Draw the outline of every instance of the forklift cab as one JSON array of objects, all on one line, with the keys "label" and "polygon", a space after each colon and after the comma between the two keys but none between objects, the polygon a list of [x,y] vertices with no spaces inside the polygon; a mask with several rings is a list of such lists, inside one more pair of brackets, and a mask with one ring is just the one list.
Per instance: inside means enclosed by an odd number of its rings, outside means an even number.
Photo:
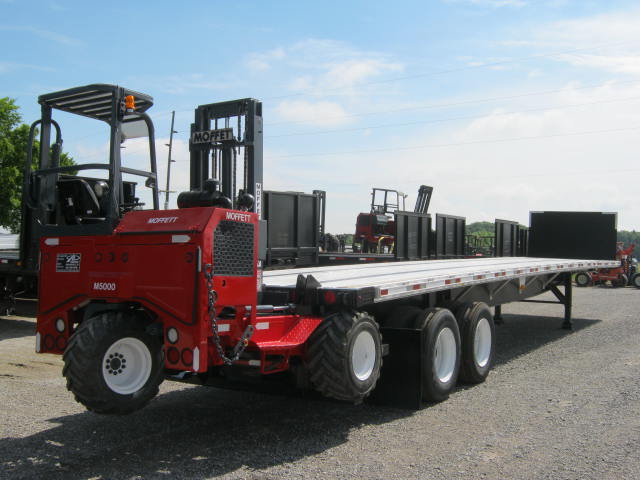
[{"label": "forklift cab", "polygon": [[[21,260],[26,269],[36,269],[40,236],[109,235],[125,212],[145,206],[136,193],[138,176],[151,191],[149,208],[158,209],[158,194],[154,128],[150,117],[145,113],[153,104],[153,97],[115,85],[95,84],[42,95],[38,99],[41,106],[41,118],[31,125],[24,176],[22,211],[21,246]],[[59,123],[51,117],[54,109],[105,122],[109,129],[109,146],[108,161],[100,163],[82,163],[82,158],[76,158],[77,165],[61,166],[62,134]],[[146,170],[126,167],[122,164],[122,149],[126,147],[125,140],[142,137],[148,138],[147,152],[148,160]],[[37,162],[33,158],[33,148],[38,130],[40,143]]]},{"label": "forklift cab", "polygon": [[403,193],[396,190],[377,188],[373,187],[372,193],[371,214],[380,214],[384,215],[388,213],[392,214],[396,211],[400,210],[405,211],[405,200],[407,196]]}]

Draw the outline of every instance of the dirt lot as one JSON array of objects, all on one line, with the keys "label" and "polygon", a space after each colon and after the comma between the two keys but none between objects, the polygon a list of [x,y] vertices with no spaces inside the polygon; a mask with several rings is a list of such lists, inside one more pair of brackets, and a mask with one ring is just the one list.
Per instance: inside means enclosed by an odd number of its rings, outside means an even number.
[{"label": "dirt lot", "polygon": [[364,405],[354,406],[331,402],[163,383],[160,396],[142,410],[126,417],[102,416],[86,412],[65,389],[60,357],[34,354],[34,321],[29,319],[0,319],[0,479],[55,478],[118,479],[128,478],[195,479],[325,479],[342,478],[391,479],[485,479],[508,478],[547,479],[640,479],[640,291],[633,289],[591,288],[574,290],[575,332],[561,331],[561,306],[520,304],[504,306],[506,324],[498,327],[498,361],[486,384],[460,388],[444,403],[426,406],[421,411],[408,411]]}]

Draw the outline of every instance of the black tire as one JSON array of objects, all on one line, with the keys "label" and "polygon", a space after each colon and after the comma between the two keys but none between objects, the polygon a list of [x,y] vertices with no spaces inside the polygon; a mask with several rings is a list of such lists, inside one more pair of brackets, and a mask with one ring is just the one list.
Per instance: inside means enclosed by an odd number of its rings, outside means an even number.
[{"label": "black tire", "polygon": [[632,277],[630,283],[632,285],[637,288],[640,288],[640,273],[635,273]]},{"label": "black tire", "polygon": [[72,336],[63,356],[64,364],[63,374],[67,380],[67,388],[74,394],[76,401],[84,405],[88,410],[105,414],[126,414],[142,408],[158,393],[158,388],[163,379],[163,358],[161,338],[149,335],[145,330],[147,322],[139,315],[131,311],[124,312],[109,311],[99,313],[80,324]]},{"label": "black tire", "polygon": [[413,328],[417,317],[423,310],[419,307],[408,305],[402,305],[392,310],[391,314],[386,318],[383,324],[384,328]]},{"label": "black tire", "polygon": [[612,286],[617,288],[624,287],[628,284],[628,279],[626,275],[622,274],[617,278],[617,279],[612,281]]},{"label": "black tire", "polygon": [[589,275],[585,272],[580,272],[575,275],[575,282],[578,287],[587,287],[591,283],[591,279]]},{"label": "black tire", "polygon": [[455,388],[460,367],[460,335],[457,322],[450,310],[442,308],[427,309],[418,317],[414,326],[423,331],[422,357],[423,361],[422,370],[422,396],[424,401],[431,402],[440,402],[446,400]]},{"label": "black tire", "polygon": [[461,363],[459,377],[461,381],[472,384],[483,383],[493,366],[495,355],[495,327],[490,308],[484,302],[474,302],[457,311],[457,316],[462,344],[461,355]]},{"label": "black tire", "polygon": [[[379,377],[382,363],[382,345],[378,325],[372,317],[364,313],[350,314],[343,311],[329,315],[309,338],[306,359],[311,383],[323,396],[359,404],[374,389]],[[363,342],[369,350],[365,356],[361,355]]]}]

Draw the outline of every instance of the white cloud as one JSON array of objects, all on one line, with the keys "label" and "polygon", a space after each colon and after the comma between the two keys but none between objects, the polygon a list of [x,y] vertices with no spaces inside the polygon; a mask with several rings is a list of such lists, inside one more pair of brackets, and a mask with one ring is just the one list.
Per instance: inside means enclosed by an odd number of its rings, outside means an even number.
[{"label": "white cloud", "polygon": [[260,53],[253,53],[249,54],[246,63],[250,70],[257,72],[262,72],[271,68],[272,64],[277,61],[285,59],[285,52],[283,48],[276,48],[274,49]]},{"label": "white cloud", "polygon": [[368,82],[383,74],[391,72],[400,72],[405,68],[402,64],[390,60],[386,55],[376,52],[361,50],[347,43],[333,40],[315,39],[307,39],[286,47],[280,47],[263,52],[254,52],[247,57],[247,65],[251,70],[260,73],[274,66],[274,62],[278,61],[281,67],[289,77],[293,77],[288,86],[292,91],[308,93],[312,95],[325,93],[330,90],[349,88]]},{"label": "white cloud", "polygon": [[279,103],[276,109],[276,114],[285,121],[300,123],[316,126],[337,126],[349,123],[348,112],[338,103],[326,101],[311,102],[306,100],[286,100]]},{"label": "white cloud", "polygon": [[557,54],[549,53],[546,57],[578,67],[584,67],[609,72],[636,75],[640,74],[640,56],[637,52],[637,47],[640,42],[640,30],[636,27],[640,21],[640,8],[554,22],[536,28],[521,38],[502,42],[503,45],[515,47],[526,47],[543,48],[550,52],[558,52]]},{"label": "white cloud", "polygon": [[603,55],[581,54],[573,54],[569,55],[558,55],[556,58],[576,66],[583,67],[588,67],[607,71],[615,73],[620,73],[636,75],[640,75],[640,55],[622,55],[618,56],[610,55],[609,56]]},{"label": "white cloud", "polygon": [[0,25],[0,31],[17,32],[25,32],[39,37],[43,39],[53,41],[57,43],[69,46],[79,46],[85,43],[79,39],[64,34],[31,26],[22,26]]},{"label": "white cloud", "polygon": [[11,62],[0,62],[0,74],[4,73],[8,73],[13,71],[26,69],[30,70],[45,71],[50,72],[54,70],[53,68],[43,66],[26,64],[17,63]]},{"label": "white cloud", "polygon": [[339,88],[354,87],[382,74],[388,72],[397,72],[403,70],[399,64],[387,62],[377,59],[363,59],[361,60],[348,60],[327,65],[327,71],[321,78],[320,82],[325,83],[332,88]]}]

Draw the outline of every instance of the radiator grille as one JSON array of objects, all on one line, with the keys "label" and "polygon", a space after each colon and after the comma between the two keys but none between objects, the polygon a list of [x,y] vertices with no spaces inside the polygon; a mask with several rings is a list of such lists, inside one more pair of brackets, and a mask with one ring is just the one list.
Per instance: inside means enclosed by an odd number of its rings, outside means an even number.
[{"label": "radiator grille", "polygon": [[219,224],[214,233],[214,243],[213,247],[214,259],[214,274],[218,275],[233,276],[253,276],[254,248],[254,224],[223,220]]}]

